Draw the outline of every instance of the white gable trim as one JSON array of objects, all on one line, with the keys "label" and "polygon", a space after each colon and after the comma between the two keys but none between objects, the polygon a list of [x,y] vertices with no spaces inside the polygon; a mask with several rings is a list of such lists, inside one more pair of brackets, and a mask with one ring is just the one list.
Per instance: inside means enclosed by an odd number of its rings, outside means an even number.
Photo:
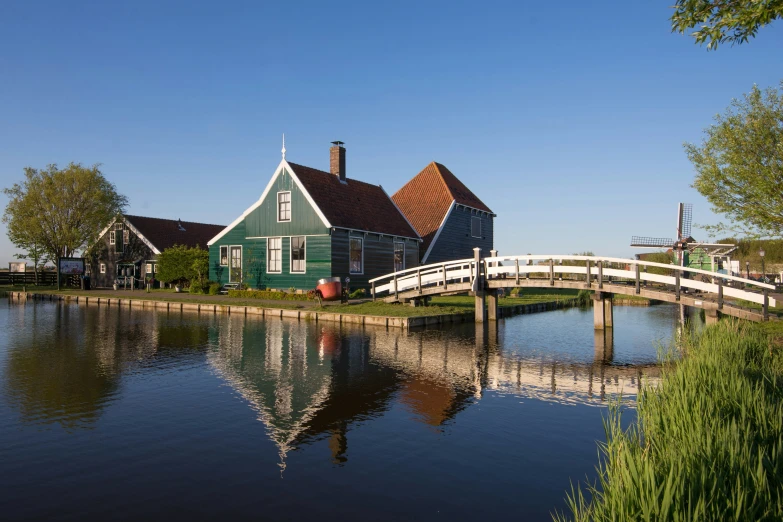
[{"label": "white gable trim", "polygon": [[126,225],[129,229],[147,245],[152,251],[156,255],[161,253],[144,235],[139,232],[139,230],[128,221],[127,218],[122,219]]},{"label": "white gable trim", "polygon": [[427,259],[431,252],[439,237],[439,236],[444,228],[447,221],[456,205],[456,201],[452,199],[452,202],[441,223],[433,239],[427,249],[422,259],[421,263],[425,264]]},{"label": "white gable trim", "polygon": [[214,244],[218,241],[226,234],[235,227],[253,211],[259,207],[264,201],[271,190],[275,182],[283,170],[287,168],[293,179],[323,223],[326,228],[332,228],[330,224],[294,172],[293,168],[283,159],[278,166],[275,172],[257,202],[250,207],[240,216],[207,243],[208,247]]},{"label": "white gable trim", "polygon": [[157,255],[161,253],[144,235],[139,232],[137,228],[130,223],[124,216],[118,216],[112,220],[108,226],[99,234],[98,239],[102,238],[105,234],[111,230],[118,221],[122,221],[126,226],[150,248],[153,253]]},{"label": "white gable trim", "polygon": [[401,210],[394,201],[388,194],[382,186],[383,185],[378,185],[384,193],[400,214],[405,220],[410,227],[414,232],[421,242],[423,241],[420,236],[417,230],[413,226]]},{"label": "white gable trim", "polygon": [[110,223],[98,234],[97,239],[103,238],[102,237],[110,230],[111,230],[114,225],[117,221],[117,216],[110,221]]}]

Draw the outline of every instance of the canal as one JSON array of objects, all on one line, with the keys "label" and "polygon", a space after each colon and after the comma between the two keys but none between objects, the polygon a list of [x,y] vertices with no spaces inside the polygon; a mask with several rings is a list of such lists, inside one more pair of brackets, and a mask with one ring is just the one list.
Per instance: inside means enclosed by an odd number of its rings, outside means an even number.
[{"label": "canal", "polygon": [[268,519],[273,520],[466,520],[487,519],[550,520],[551,511],[564,508],[564,497],[571,483],[595,476],[597,441],[604,440],[602,421],[608,402],[622,394],[627,405],[626,422],[633,420],[633,400],[642,375],[656,379],[657,345],[670,343],[678,320],[674,306],[616,307],[613,336],[595,335],[591,310],[572,309],[508,318],[484,334],[470,325],[416,332],[244,317],[35,302],[12,302],[0,299],[0,509],[4,520]]}]

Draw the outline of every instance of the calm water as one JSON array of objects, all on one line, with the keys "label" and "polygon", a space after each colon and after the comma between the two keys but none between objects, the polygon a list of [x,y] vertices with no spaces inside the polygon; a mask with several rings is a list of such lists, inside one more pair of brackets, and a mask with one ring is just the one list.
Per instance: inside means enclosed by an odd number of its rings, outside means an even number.
[{"label": "calm water", "polygon": [[593,475],[607,401],[621,392],[633,399],[642,373],[657,376],[655,341],[669,342],[676,323],[676,309],[667,305],[649,308],[616,307],[613,339],[593,334],[592,311],[576,309],[510,318],[483,335],[472,326],[415,332],[239,317],[217,316],[0,300],[0,512],[3,520],[150,520],[154,519],[385,520],[490,520],[510,515],[518,520],[549,520],[551,510],[561,509],[569,483]]}]

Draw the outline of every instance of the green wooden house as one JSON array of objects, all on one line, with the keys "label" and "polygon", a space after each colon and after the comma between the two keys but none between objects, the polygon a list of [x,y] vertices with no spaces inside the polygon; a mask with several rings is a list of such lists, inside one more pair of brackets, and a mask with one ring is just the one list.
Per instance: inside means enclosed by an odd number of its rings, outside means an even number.
[{"label": "green wooden house", "polygon": [[318,279],[330,277],[351,278],[350,288],[369,287],[369,279],[391,272],[418,266],[420,237],[383,188],[347,177],[345,166],[345,149],[340,141],[330,148],[330,173],[288,162],[283,147],[283,158],[259,199],[226,228],[209,241],[210,278],[223,284],[243,283],[253,288],[310,290],[316,287]]}]

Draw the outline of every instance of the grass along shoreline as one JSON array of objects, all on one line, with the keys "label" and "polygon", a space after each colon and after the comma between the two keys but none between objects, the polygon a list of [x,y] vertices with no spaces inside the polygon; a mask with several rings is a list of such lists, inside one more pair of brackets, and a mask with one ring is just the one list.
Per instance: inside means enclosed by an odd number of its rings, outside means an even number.
[{"label": "grass along shoreline", "polygon": [[[27,287],[27,292],[51,295],[97,297],[180,303],[196,303],[235,306],[246,306],[270,309],[309,310],[321,312],[388,317],[425,317],[471,313],[475,311],[475,299],[469,296],[449,296],[432,298],[430,306],[413,307],[401,304],[391,304],[380,301],[343,304],[338,303],[320,307],[312,301],[307,302],[286,300],[268,300],[231,298],[226,296],[193,295],[185,292],[177,293],[168,289],[156,289],[148,293],[143,290],[125,291],[64,289],[59,291],[47,288],[43,289]],[[511,297],[504,297],[499,300],[499,307],[509,307],[521,305],[566,302],[577,298],[577,291],[565,289],[524,289],[518,295]],[[8,291],[23,291],[20,287]]]},{"label": "grass along shoreline", "polygon": [[555,514],[555,520],[598,521],[652,520],[660,521],[783,520],[783,354],[780,341],[783,337],[783,328],[724,319],[718,324],[686,337],[680,348],[682,358],[667,364],[657,387],[646,385],[641,389],[637,405],[638,419],[626,431],[621,428],[621,409],[615,405],[604,422],[608,442],[600,445],[599,479],[596,484],[573,487],[567,501],[571,514]]}]

